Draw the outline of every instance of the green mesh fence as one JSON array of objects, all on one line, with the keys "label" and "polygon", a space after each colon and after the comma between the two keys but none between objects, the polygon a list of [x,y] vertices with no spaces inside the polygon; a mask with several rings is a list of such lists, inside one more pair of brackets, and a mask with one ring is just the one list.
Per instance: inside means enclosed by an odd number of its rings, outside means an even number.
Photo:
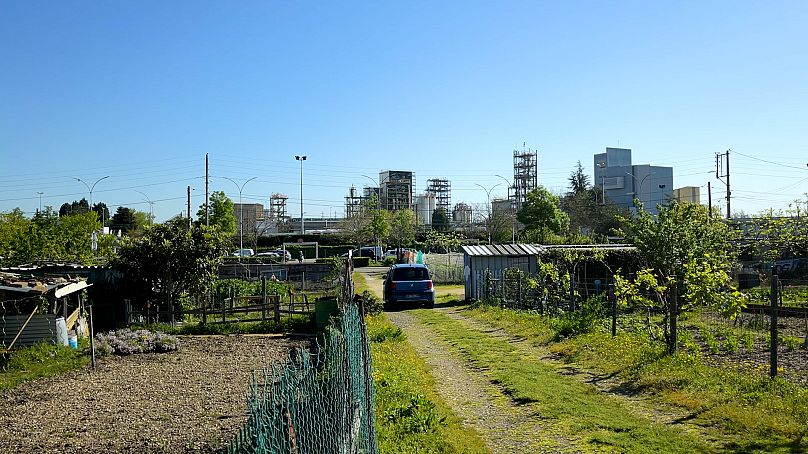
[{"label": "green mesh fence", "polygon": [[248,421],[223,453],[372,453],[378,453],[375,428],[375,406],[370,351],[361,307],[352,301],[353,284],[350,278],[351,268],[348,264],[341,278],[342,287],[339,317],[332,319],[314,354],[302,348],[295,350],[288,360],[253,373],[248,398]]}]

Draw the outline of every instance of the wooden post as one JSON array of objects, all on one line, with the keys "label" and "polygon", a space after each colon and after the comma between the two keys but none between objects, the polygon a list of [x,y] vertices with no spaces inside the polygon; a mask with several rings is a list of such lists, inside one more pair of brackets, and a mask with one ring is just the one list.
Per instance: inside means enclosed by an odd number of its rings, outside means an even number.
[{"label": "wooden post", "polygon": [[616,295],[614,293],[614,284],[609,284],[608,298],[611,300],[611,311],[612,321],[611,330],[612,338],[616,336],[617,309]]},{"label": "wooden post", "polygon": [[92,303],[88,305],[89,313],[89,322],[90,338],[91,360],[92,368],[95,369],[96,367],[96,360],[94,340],[94,334],[93,311],[93,305]]},{"label": "wooden post", "polygon": [[208,293],[203,297],[202,306],[202,323],[205,324],[207,323],[207,306],[210,300],[210,294]]},{"label": "wooden post", "polygon": [[276,324],[281,322],[280,321],[280,295],[276,293],[274,299],[274,309],[273,307],[274,313],[274,320]]},{"label": "wooden post", "polygon": [[675,354],[678,346],[678,311],[679,307],[678,300],[678,293],[679,283],[675,275],[674,278],[674,283],[673,292],[670,310],[670,337],[669,354]]},{"label": "wooden post", "polygon": [[267,310],[267,302],[266,281],[266,277],[262,275],[261,279],[262,297],[261,301],[262,305],[262,320],[266,320]]},{"label": "wooden post", "polygon": [[778,321],[779,285],[779,277],[777,273],[777,268],[773,266],[770,279],[770,301],[771,305],[770,318],[770,376],[773,380],[777,375],[778,361],[778,331],[777,327]]}]

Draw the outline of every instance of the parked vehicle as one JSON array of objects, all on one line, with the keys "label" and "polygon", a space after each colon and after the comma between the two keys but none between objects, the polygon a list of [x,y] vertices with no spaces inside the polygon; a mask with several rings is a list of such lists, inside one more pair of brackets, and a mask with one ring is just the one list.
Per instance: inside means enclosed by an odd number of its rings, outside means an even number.
[{"label": "parked vehicle", "polygon": [[243,257],[249,257],[255,255],[255,253],[253,249],[249,248],[243,248],[245,249],[240,249],[235,251],[232,256]]},{"label": "parked vehicle", "polygon": [[[381,247],[372,247],[362,247],[358,249],[353,249],[352,254],[353,257],[368,257],[374,260],[379,260],[382,256],[382,252]],[[341,256],[346,257],[349,255],[346,253]]]},{"label": "parked vehicle", "polygon": [[290,261],[292,258],[291,253],[287,250],[280,249],[276,250],[270,251],[276,253],[279,257],[283,259],[283,261]]},{"label": "parked vehicle", "polygon": [[392,266],[386,274],[383,287],[383,298],[385,302],[389,304],[404,303],[423,303],[426,307],[430,308],[434,306],[435,298],[435,292],[428,268],[422,264],[397,264]]}]

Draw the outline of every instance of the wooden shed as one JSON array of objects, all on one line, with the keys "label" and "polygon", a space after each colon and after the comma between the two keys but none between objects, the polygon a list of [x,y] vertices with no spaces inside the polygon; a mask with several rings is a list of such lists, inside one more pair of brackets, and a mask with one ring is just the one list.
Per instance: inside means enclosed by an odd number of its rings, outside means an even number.
[{"label": "wooden shed", "polygon": [[8,273],[0,273],[0,350],[29,346],[43,341],[56,343],[57,339],[57,319],[64,318],[66,330],[82,329],[80,318],[83,306],[82,291],[90,285],[85,280],[77,278],[70,279],[63,277],[37,277]]}]

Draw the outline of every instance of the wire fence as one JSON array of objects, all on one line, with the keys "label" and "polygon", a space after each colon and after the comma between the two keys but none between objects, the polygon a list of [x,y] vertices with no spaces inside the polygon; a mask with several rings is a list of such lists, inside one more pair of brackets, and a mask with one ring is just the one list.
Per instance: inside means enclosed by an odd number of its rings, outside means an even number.
[{"label": "wire fence", "polygon": [[286,361],[254,372],[248,393],[248,421],[223,453],[288,453],[292,454],[313,453],[378,453],[375,424],[375,393],[372,378],[370,351],[361,303],[354,302],[354,286],[351,278],[352,266],[348,262],[340,277],[339,316],[332,319],[314,353],[304,349],[296,349]]},{"label": "wire fence", "polygon": [[433,282],[443,284],[455,284],[464,282],[464,274],[463,253],[454,253],[442,254],[430,253],[423,255],[423,259],[430,271]]}]

